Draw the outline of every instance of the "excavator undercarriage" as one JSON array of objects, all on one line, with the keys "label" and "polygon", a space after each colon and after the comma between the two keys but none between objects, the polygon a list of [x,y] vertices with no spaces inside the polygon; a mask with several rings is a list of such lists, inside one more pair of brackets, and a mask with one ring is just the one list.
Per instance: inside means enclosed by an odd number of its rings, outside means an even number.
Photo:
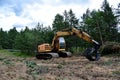
[{"label": "excavator undercarriage", "polygon": [[[54,45],[55,47],[52,50],[48,50],[48,52],[46,51],[46,52],[45,51],[44,52],[39,51],[36,56],[37,59],[51,59],[52,58],[64,57],[65,58],[65,57],[71,57],[72,56],[72,53],[70,52],[65,51],[66,43],[65,43],[65,39],[63,37],[59,37],[58,40],[55,43],[57,43]],[[50,45],[46,44],[46,46],[50,46]],[[43,44],[45,46],[45,44]],[[41,48],[41,45],[40,45]],[[60,47],[58,48],[58,47]],[[47,48],[47,47],[46,48]],[[49,48],[48,49],[49,49]],[[46,50],[47,50],[47,49]]]}]

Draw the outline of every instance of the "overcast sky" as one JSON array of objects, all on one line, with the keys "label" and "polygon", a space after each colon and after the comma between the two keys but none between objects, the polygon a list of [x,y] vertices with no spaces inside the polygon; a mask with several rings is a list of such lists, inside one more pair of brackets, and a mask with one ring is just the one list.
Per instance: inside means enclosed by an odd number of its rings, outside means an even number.
[{"label": "overcast sky", "polygon": [[[64,10],[70,11],[68,10],[72,9],[75,14],[77,18],[79,18],[81,17],[84,12],[85,14],[86,9],[89,8],[90,10],[97,9],[95,10],[100,9],[100,8],[102,4],[103,0],[0,0],[0,28],[3,28],[4,30],[8,30],[14,27],[14,26],[18,29],[16,30],[24,29],[25,26],[29,26],[29,28],[33,27],[39,22],[45,26],[51,25],[49,26],[51,26],[55,16],[58,13],[63,14]],[[108,0],[109,4],[113,6],[113,7],[117,7],[118,3],[120,3],[120,0]]]}]

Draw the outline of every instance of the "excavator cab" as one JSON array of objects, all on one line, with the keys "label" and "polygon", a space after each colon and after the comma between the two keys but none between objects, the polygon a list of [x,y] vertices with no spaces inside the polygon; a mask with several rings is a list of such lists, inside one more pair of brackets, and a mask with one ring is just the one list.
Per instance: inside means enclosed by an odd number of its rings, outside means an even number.
[{"label": "excavator cab", "polygon": [[59,37],[59,51],[65,51],[66,46],[65,39],[63,37]]},{"label": "excavator cab", "polygon": [[54,44],[55,43],[52,48],[52,51],[55,52],[61,51],[65,51],[66,47],[65,39],[62,37],[58,37],[58,38],[54,40]]},{"label": "excavator cab", "polygon": [[67,51],[66,50],[66,43],[64,37],[59,37],[58,40],[58,47],[59,45],[57,52],[59,55],[59,57],[71,57],[72,53]]}]

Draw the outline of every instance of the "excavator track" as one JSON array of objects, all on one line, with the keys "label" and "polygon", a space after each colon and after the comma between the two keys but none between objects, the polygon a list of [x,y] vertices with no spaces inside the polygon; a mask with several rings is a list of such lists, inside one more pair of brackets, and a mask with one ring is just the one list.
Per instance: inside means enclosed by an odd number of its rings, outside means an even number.
[{"label": "excavator track", "polygon": [[51,52],[49,53],[37,53],[36,58],[39,59],[44,59],[47,60],[45,59],[57,58],[59,57],[58,53]]},{"label": "excavator track", "polygon": [[53,52],[47,53],[37,53],[36,56],[37,59],[44,59],[45,60],[53,58],[63,57],[63,58],[67,57],[71,57],[72,55],[72,53],[70,52],[65,51],[61,51],[57,53]]},{"label": "excavator track", "polygon": [[65,51],[61,51],[57,53],[60,55],[58,56],[63,57],[71,57],[72,55],[72,53],[70,52]]}]

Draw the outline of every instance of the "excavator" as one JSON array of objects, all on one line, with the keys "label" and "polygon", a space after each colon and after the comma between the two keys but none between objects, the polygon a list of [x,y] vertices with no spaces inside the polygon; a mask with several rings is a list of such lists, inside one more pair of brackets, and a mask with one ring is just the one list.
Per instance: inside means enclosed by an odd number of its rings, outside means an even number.
[{"label": "excavator", "polygon": [[77,36],[82,39],[92,44],[93,44],[94,47],[90,48],[88,48],[84,51],[83,55],[89,60],[92,61],[96,61],[100,59],[100,54],[99,52],[100,44],[96,41],[89,36],[91,35],[89,35],[85,32],[74,27],[72,27],[72,28],[56,32],[55,34],[51,45],[48,43],[44,43],[40,45],[38,45],[38,50],[36,56],[37,59],[48,59],[62,57],[71,57],[72,55],[72,53],[67,51],[66,50],[66,43],[64,37],[65,36]]}]

